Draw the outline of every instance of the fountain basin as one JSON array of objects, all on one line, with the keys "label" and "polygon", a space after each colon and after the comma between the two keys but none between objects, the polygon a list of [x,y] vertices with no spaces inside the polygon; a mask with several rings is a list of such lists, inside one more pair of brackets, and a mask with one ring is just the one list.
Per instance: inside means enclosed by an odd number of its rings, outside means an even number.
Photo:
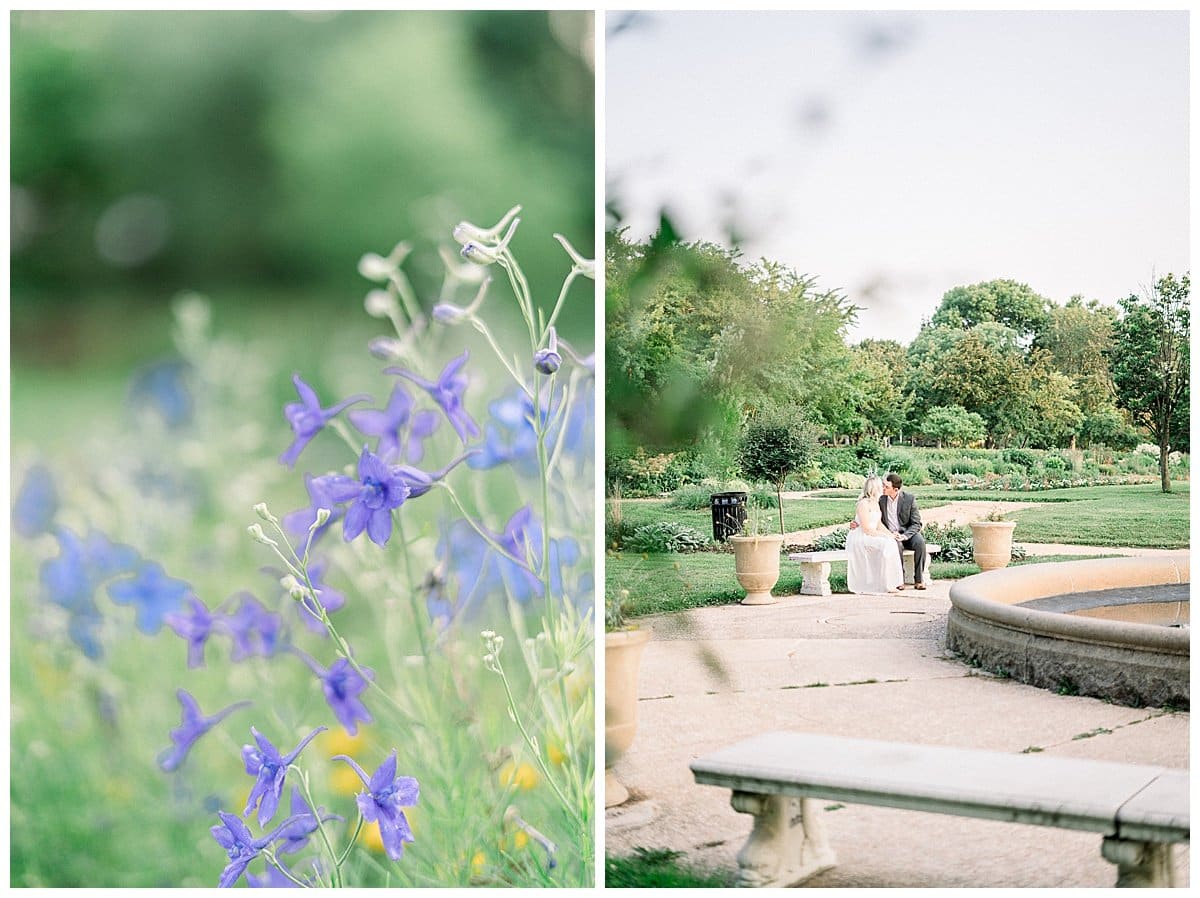
[{"label": "fountain basin", "polygon": [[1168,555],[1059,562],[1010,567],[965,578],[951,586],[947,646],[971,662],[1029,684],[1073,694],[1090,695],[1133,706],[1190,708],[1190,639],[1187,588],[1191,581],[1188,551]]}]

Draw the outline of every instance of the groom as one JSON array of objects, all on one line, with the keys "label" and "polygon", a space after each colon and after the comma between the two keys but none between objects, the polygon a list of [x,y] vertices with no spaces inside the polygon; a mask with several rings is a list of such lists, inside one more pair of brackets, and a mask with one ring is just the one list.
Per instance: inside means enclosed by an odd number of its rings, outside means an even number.
[{"label": "groom", "polygon": [[[884,526],[894,534],[903,563],[904,549],[911,549],[914,553],[914,587],[918,590],[925,590],[924,574],[928,559],[925,542],[921,533],[923,525],[914,495],[902,490],[902,478],[894,473],[888,473],[883,484],[883,493],[879,501]],[[898,589],[905,589],[902,584]]]}]

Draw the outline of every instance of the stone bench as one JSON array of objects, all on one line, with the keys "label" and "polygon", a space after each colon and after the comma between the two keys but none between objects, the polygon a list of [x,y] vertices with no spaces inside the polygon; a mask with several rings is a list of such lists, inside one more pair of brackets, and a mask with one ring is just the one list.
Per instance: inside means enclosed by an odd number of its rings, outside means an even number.
[{"label": "stone bench", "polygon": [[[831,561],[847,561],[848,554],[845,549],[814,552],[790,553],[787,559],[801,563],[802,578],[801,595],[827,596],[832,594],[829,578]],[[915,581],[915,572],[914,565],[915,553],[911,550],[905,550],[903,554],[904,581],[906,585],[912,585]],[[939,544],[925,543],[929,558],[940,552],[941,548]],[[926,569],[923,581],[927,583],[932,582]]]},{"label": "stone bench", "polygon": [[775,732],[758,736],[693,761],[690,766],[697,783],[731,788],[733,809],[754,816],[753,830],[738,856],[740,886],[792,886],[836,865],[836,857],[824,834],[818,799],[865,804],[1095,832],[1103,836],[1101,855],[1118,866],[1117,886],[1173,886],[1172,844],[1189,841],[1189,771],[1062,757],[906,744],[794,732]]}]

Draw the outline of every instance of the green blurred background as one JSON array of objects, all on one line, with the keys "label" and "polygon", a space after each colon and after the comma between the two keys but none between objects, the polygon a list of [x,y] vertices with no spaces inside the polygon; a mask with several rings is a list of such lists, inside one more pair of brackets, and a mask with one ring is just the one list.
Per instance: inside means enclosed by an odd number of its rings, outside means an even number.
[{"label": "green blurred background", "polygon": [[[518,202],[525,208],[513,245],[540,305],[552,305],[570,262],[550,233],[561,232],[585,255],[594,255],[594,94],[591,13],[563,10],[547,12],[11,12],[11,299],[13,439],[53,437],[46,402],[89,405],[112,396],[133,365],[168,350],[169,298],[184,290],[198,291],[214,301],[214,330],[286,336],[300,357],[318,353],[331,328],[364,340],[382,331],[360,305],[370,285],[355,270],[364,252],[387,253],[402,238],[416,245],[405,268],[425,303],[433,303],[443,268],[435,247],[461,218],[487,226]],[[559,331],[588,350],[593,342],[593,305],[576,299],[565,308]],[[292,389],[284,371],[280,398]]]}]

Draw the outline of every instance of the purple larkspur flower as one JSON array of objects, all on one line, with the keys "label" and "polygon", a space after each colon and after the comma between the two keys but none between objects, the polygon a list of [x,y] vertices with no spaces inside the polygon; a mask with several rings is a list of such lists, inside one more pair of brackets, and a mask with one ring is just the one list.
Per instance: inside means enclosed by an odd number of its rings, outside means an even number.
[{"label": "purple larkspur flower", "polygon": [[[323,508],[328,509],[331,513],[327,521],[314,530],[312,540],[313,544],[344,513],[332,495],[332,487],[340,479],[340,475],[324,475],[316,477],[306,474],[305,483],[310,499],[310,506],[286,514],[282,521],[284,529],[295,538],[301,548],[307,539],[309,530],[316,522],[318,509]],[[303,555],[302,549],[296,554]]]},{"label": "purple larkspur flower", "polygon": [[560,368],[562,363],[562,358],[557,349],[557,337],[555,328],[551,327],[549,331],[549,338],[547,346],[536,351],[534,355],[534,368],[542,374],[548,375],[552,374]]},{"label": "purple larkspur flower", "polygon": [[285,821],[268,835],[255,839],[241,819],[224,811],[218,811],[218,816],[222,823],[210,829],[211,834],[220,846],[226,850],[229,861],[219,877],[218,888],[231,888],[245,871],[249,864],[260,855],[261,851],[279,837],[280,832],[295,822],[292,818]]},{"label": "purple larkspur flower", "polygon": [[413,464],[420,462],[424,454],[423,441],[433,433],[439,423],[436,413],[428,410],[413,411],[414,402],[409,392],[400,384],[395,384],[384,410],[358,410],[348,413],[349,420],[363,434],[379,438],[375,453],[386,462],[398,462],[404,460]]},{"label": "purple larkspur flower", "polygon": [[286,756],[282,756],[269,740],[252,727],[251,731],[257,746],[243,745],[242,754],[246,773],[257,778],[251,790],[243,816],[248,816],[257,805],[259,826],[264,826],[275,814],[281,795],[288,767],[315,736],[328,728],[321,726],[314,729]]},{"label": "purple larkspur flower", "polygon": [[39,464],[29,468],[17,495],[13,510],[13,523],[16,530],[22,537],[31,538],[52,531],[53,521],[59,506],[59,500],[53,477],[48,468]]},{"label": "purple larkspur flower", "polygon": [[293,383],[301,401],[297,403],[290,403],[285,406],[284,414],[295,435],[294,441],[280,457],[281,462],[292,468],[301,452],[317,433],[321,431],[328,422],[349,405],[362,401],[369,401],[370,396],[360,395],[351,397],[327,409],[322,408],[315,390],[301,379],[298,373],[293,378]]},{"label": "purple larkspur flower", "polygon": [[67,632],[70,639],[79,647],[86,657],[95,660],[102,656],[103,651],[98,632],[103,620],[93,604],[90,608],[83,608],[72,611],[67,626]]},{"label": "purple larkspur flower", "polygon": [[187,383],[191,370],[190,364],[181,359],[166,359],[144,366],[131,377],[128,396],[131,404],[149,409],[158,414],[169,428],[176,429],[190,422],[194,413],[194,400]]},{"label": "purple larkspur flower", "polygon": [[210,716],[203,715],[195,699],[185,690],[181,688],[175,692],[182,709],[182,720],[180,726],[170,731],[169,735],[173,745],[160,756],[159,765],[166,773],[177,770],[196,741],[234,711],[252,704],[248,701],[239,701]]},{"label": "purple larkspur flower", "polygon": [[204,651],[207,640],[216,629],[219,618],[208,611],[207,607],[195,596],[191,595],[187,598],[191,609],[187,612],[172,611],[164,615],[164,621],[173,631],[187,642],[188,650],[188,668],[204,667]]},{"label": "purple larkspur flower", "polygon": [[163,625],[165,616],[181,606],[185,597],[191,593],[191,586],[185,581],[168,577],[162,567],[154,562],[144,562],[132,578],[121,579],[109,584],[107,593],[117,604],[134,604],[136,611],[136,624],[139,630],[149,635],[158,632]]},{"label": "purple larkspur flower", "polygon": [[364,668],[367,678],[362,677],[346,658],[339,658],[327,669],[321,666],[315,659],[298,649],[292,648],[293,653],[300,657],[319,678],[327,701],[336,718],[351,736],[357,735],[357,722],[370,723],[373,719],[359,697],[368,687],[368,679],[374,679],[374,672],[369,668]]},{"label": "purple larkspur flower", "polygon": [[[472,525],[462,519],[454,523],[439,542],[436,553],[446,574],[445,582],[436,582],[427,599],[427,606],[433,619],[445,626],[451,618],[468,616],[479,609],[488,596],[505,593],[518,603],[526,603],[542,595],[542,527],[529,506],[523,506],[507,521],[503,533],[489,533],[492,542],[485,540]],[[575,565],[581,556],[578,543],[570,538],[550,540],[550,576],[552,593],[563,594],[563,567]],[[505,551],[497,552],[492,543],[498,544]]]},{"label": "purple larkspur flower", "polygon": [[269,612],[254,596],[247,592],[238,594],[241,600],[237,611],[225,617],[219,624],[233,639],[232,661],[240,661],[255,655],[269,657],[275,654],[279,647],[283,622],[280,616]]},{"label": "purple larkspur flower", "polygon": [[506,463],[511,465],[523,476],[535,476],[540,474],[536,432],[533,423],[533,402],[523,390],[517,389],[503,397],[490,403],[488,407],[490,416],[485,426],[485,438],[474,456],[468,460],[468,466],[474,469],[487,470]]},{"label": "purple larkspur flower", "polygon": [[463,395],[469,382],[468,377],[460,370],[466,363],[470,354],[465,350],[464,353],[447,364],[440,374],[436,382],[431,382],[406,369],[392,367],[385,369],[385,373],[397,375],[408,379],[426,391],[443,411],[464,444],[480,435],[479,428],[463,404]]},{"label": "purple larkspur flower", "polygon": [[395,749],[369,779],[360,766],[352,759],[344,755],[335,755],[332,759],[339,759],[349,763],[366,787],[366,791],[358,794],[355,799],[365,822],[378,822],[382,841],[388,857],[393,860],[400,860],[403,854],[403,843],[414,841],[407,819],[401,808],[414,806],[419,799],[419,784],[415,778],[396,775],[397,762]]},{"label": "purple larkspur flower", "polygon": [[344,821],[342,816],[323,813],[323,808],[315,812],[302,795],[298,787],[293,786],[290,803],[290,819],[295,821],[279,831],[280,844],[277,848],[277,854],[294,853],[303,849],[307,845],[310,835],[319,828],[318,812],[322,823],[332,820]]},{"label": "purple larkspur flower", "polygon": [[358,480],[342,477],[333,495],[340,501],[350,501],[343,524],[344,540],[350,542],[366,529],[370,539],[381,547],[387,544],[393,528],[392,510],[400,507],[413,493],[409,480],[364,447],[358,466]]}]

